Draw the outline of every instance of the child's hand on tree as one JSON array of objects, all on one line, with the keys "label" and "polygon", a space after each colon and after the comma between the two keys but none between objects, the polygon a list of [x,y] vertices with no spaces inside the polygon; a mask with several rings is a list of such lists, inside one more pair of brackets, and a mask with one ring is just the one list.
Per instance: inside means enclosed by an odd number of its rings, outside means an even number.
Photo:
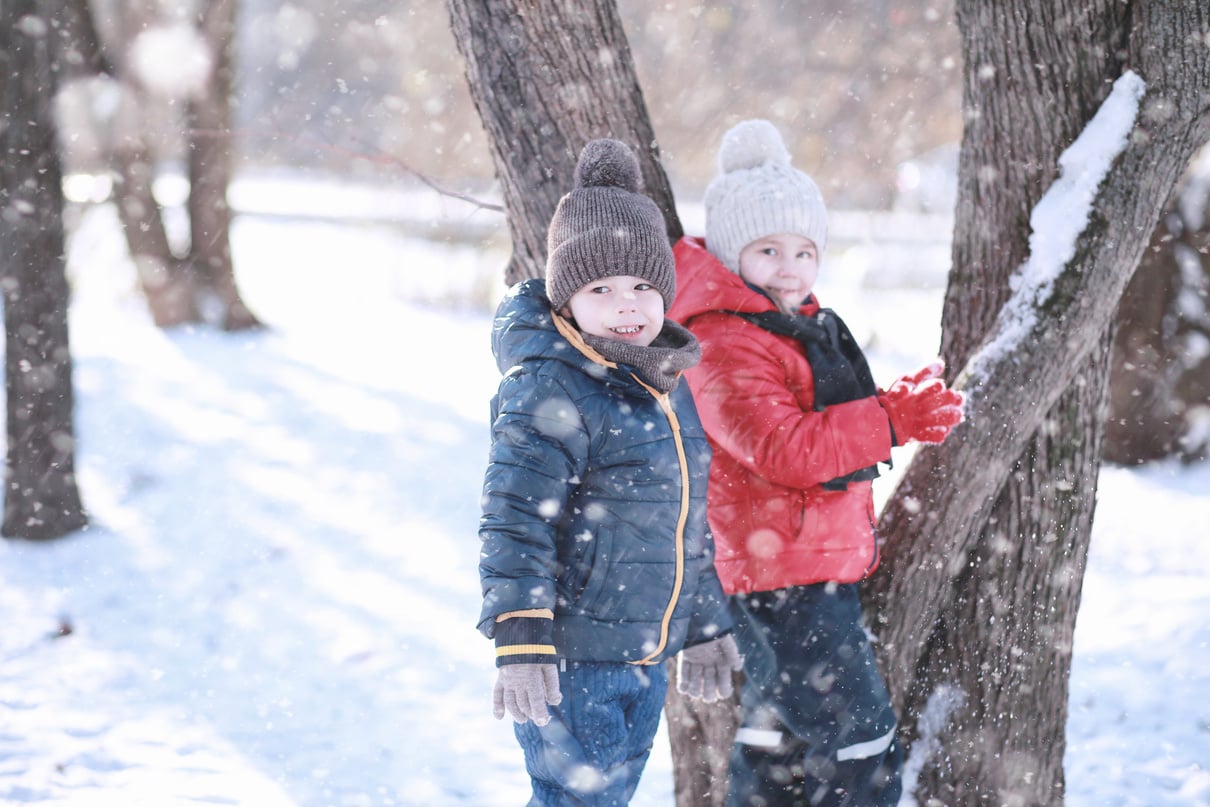
[{"label": "child's hand on tree", "polygon": [[916,373],[902,377],[893,384],[889,390],[877,397],[887,414],[893,431],[893,445],[903,445],[912,440],[937,444],[943,442],[953,427],[963,420],[965,398],[961,393],[948,388],[941,376],[945,366],[940,362],[934,362]]},{"label": "child's hand on tree", "polygon": [[547,705],[557,705],[563,700],[559,685],[557,665],[553,664],[520,663],[500,666],[493,696],[493,714],[498,719],[502,719],[507,709],[515,722],[522,723],[532,719],[537,726],[546,726],[551,720]]}]

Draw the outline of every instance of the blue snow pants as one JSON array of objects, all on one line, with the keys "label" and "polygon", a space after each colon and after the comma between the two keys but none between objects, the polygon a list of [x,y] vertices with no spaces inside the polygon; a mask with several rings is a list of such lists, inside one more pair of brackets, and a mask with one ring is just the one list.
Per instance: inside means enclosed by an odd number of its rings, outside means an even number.
[{"label": "blue snow pants", "polygon": [[622,807],[630,802],[648,758],[660,720],[667,686],[667,674],[664,664],[645,666],[615,663],[569,661],[560,665],[560,687],[564,700],[556,707],[551,707],[552,719],[545,727],[536,726],[532,721],[515,725],[515,733],[524,753],[534,792],[528,807]]},{"label": "blue snow pants", "polygon": [[901,794],[902,749],[896,739],[896,718],[861,621],[861,609],[856,585],[827,583],[733,596],[730,605],[737,625],[735,635],[744,659],[745,683],[741,693],[742,721],[731,753],[728,807],[895,807]]}]

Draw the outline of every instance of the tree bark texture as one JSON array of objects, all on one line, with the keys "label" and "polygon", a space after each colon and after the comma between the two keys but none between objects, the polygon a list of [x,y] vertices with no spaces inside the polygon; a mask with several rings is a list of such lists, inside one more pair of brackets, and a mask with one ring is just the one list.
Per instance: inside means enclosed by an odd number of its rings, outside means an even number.
[{"label": "tree bark texture", "polygon": [[[1048,805],[1063,802],[1062,768],[1072,636],[1084,570],[1100,460],[1113,320],[1122,294],[1162,210],[1188,161],[1210,134],[1210,54],[1201,39],[1210,25],[1210,10],[1202,3],[1084,3],[1073,11],[1051,0],[1014,0],[1002,3],[959,0],[958,17],[963,38],[965,130],[961,152],[953,267],[944,311],[942,351],[955,386],[968,394],[967,418],[942,446],[921,448],[882,514],[884,565],[866,588],[880,640],[877,646],[910,743],[926,727],[945,751],[924,763],[916,793],[917,803]],[[1029,256],[1030,211],[1058,176],[1057,158],[1085,126],[1126,68],[1137,72],[1148,85],[1130,141],[1098,190],[1089,221],[1027,335],[1012,352],[980,355],[977,350],[1010,326],[1001,309],[1013,293],[1008,280]],[[935,708],[949,702],[949,720],[937,725]]]},{"label": "tree bark texture", "polygon": [[[675,804],[679,807],[724,807],[729,787],[729,761],[734,738],[741,721],[741,711],[737,694],[722,701],[707,704],[677,693],[677,658],[667,661],[669,685],[664,704],[673,762]],[[743,673],[734,673],[733,678],[734,693],[738,693],[743,681]]]},{"label": "tree bark texture", "polygon": [[545,274],[547,228],[559,199],[571,189],[574,168],[580,149],[589,141],[606,136],[626,142],[639,157],[646,192],[664,212],[670,240],[675,241],[683,233],[675,211],[670,183],[659,161],[659,151],[614,0],[448,0],[452,29],[464,60],[470,93],[486,131],[506,207],[513,252],[504,276],[507,284]]},{"label": "tree bark texture", "polygon": [[87,524],[74,473],[73,381],[68,329],[69,288],[65,274],[62,177],[51,106],[57,81],[50,24],[55,4],[28,0],[8,0],[0,5],[0,71],[2,164],[0,168],[0,271],[2,275],[6,345],[5,361],[7,444],[2,534],[7,537],[50,540],[80,529]]}]

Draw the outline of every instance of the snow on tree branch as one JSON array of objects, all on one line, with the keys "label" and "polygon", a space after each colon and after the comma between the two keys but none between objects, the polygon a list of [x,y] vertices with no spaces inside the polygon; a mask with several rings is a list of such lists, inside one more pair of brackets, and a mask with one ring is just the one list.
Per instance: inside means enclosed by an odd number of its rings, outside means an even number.
[{"label": "snow on tree branch", "polygon": [[1013,294],[1000,312],[994,336],[967,364],[968,386],[977,385],[986,380],[992,368],[1007,354],[1012,353],[1036,325],[1038,309],[1050,298],[1054,282],[1074,255],[1078,238],[1087,226],[1098,189],[1116,159],[1125,148],[1138,115],[1139,103],[1146,89],[1146,83],[1134,71],[1128,71],[1115,81],[1113,90],[1081,133],[1059,158],[1060,175],[1030,213],[1030,255],[1009,281]]}]

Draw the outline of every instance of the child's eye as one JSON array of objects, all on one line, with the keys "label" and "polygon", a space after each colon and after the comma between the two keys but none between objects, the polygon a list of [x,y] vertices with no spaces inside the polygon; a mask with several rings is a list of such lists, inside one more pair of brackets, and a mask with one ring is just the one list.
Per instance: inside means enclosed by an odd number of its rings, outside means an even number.
[{"label": "child's eye", "polygon": [[777,252],[776,248],[771,247],[767,247],[763,249],[762,248],[761,253],[768,256],[776,256]]},{"label": "child's eye", "polygon": [[595,286],[590,289],[592,293],[597,294],[607,294],[610,290],[608,286],[601,285],[603,286]]},{"label": "child's eye", "polygon": [[651,284],[647,283],[637,283],[634,288],[638,291],[646,291],[651,290],[655,287]]},{"label": "child's eye", "polygon": [[809,259],[813,257],[814,253],[810,250],[805,250],[797,254],[798,259]]}]

